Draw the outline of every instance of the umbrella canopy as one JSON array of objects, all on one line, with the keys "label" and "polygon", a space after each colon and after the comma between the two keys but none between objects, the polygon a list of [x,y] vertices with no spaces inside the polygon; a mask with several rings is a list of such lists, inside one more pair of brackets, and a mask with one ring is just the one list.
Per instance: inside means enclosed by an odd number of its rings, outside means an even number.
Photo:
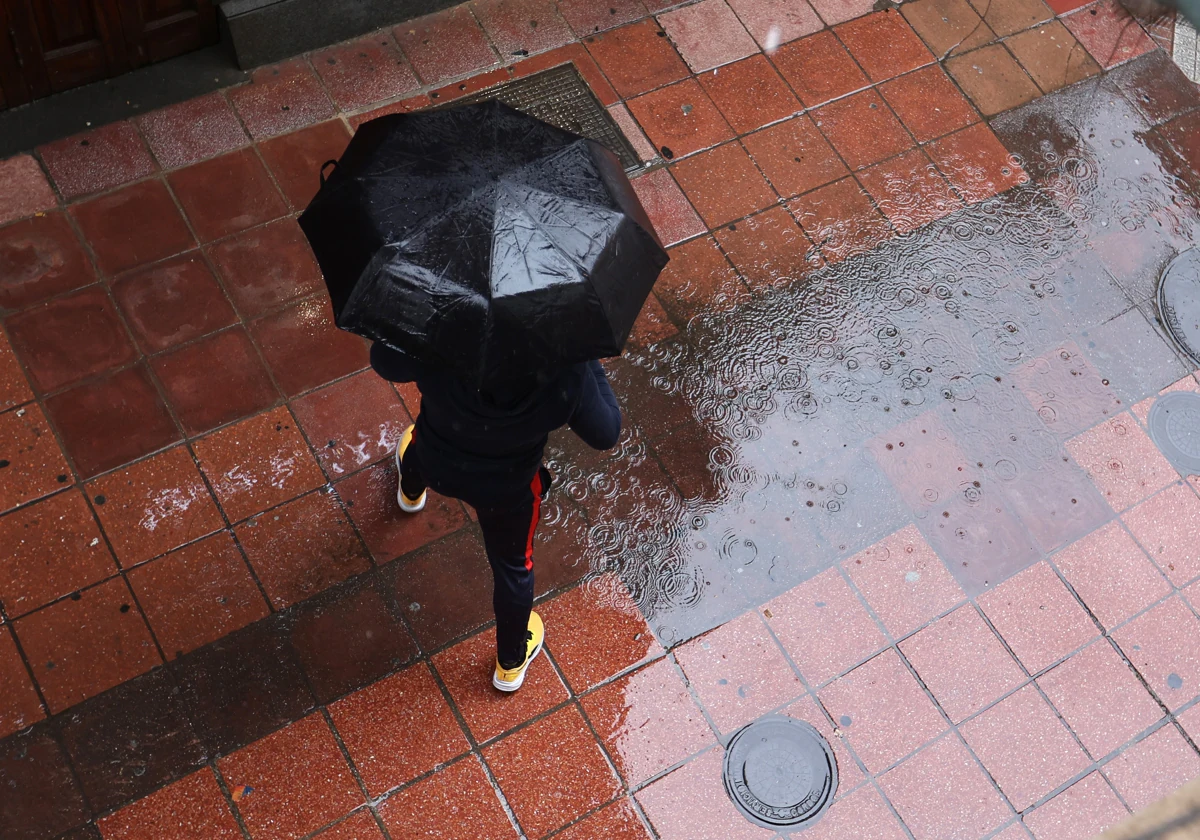
[{"label": "umbrella canopy", "polygon": [[479,387],[527,377],[533,372],[620,353],[651,287],[668,260],[616,157],[597,143],[555,128],[494,101],[444,110],[384,116],[361,125],[335,169],[299,220],[323,271],[339,327],[393,347],[428,364],[447,369]]}]

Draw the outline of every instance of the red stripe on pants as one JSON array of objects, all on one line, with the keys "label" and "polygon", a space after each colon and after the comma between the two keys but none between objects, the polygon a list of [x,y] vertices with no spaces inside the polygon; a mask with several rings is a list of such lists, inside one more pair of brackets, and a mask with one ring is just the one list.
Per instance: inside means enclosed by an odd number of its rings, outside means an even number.
[{"label": "red stripe on pants", "polygon": [[531,483],[531,488],[534,498],[532,518],[528,534],[525,556],[525,570],[533,570],[533,546],[536,529],[540,518],[540,509],[543,490],[540,469]]}]

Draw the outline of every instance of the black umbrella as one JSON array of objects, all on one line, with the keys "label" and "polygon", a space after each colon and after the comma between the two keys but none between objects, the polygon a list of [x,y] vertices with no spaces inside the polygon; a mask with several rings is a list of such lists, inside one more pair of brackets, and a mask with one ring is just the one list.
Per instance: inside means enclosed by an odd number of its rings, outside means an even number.
[{"label": "black umbrella", "polygon": [[388,345],[482,387],[572,363],[619,354],[653,284],[668,259],[617,158],[595,142],[561,130],[493,101],[443,110],[385,116],[363,124],[299,222],[323,271],[339,327]]}]

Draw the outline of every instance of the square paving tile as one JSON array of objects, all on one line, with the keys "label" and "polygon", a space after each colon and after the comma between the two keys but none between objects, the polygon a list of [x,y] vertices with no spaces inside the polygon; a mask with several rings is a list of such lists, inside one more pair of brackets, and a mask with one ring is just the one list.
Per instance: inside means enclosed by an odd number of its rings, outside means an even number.
[{"label": "square paving tile", "polygon": [[34,396],[21,366],[6,336],[0,331],[0,412],[33,400]]},{"label": "square paving tile", "polygon": [[1170,593],[1171,586],[1117,521],[1068,546],[1053,557],[1053,561],[1086,605],[1105,627],[1111,629]]},{"label": "square paving tile", "polygon": [[134,677],[161,663],[145,621],[124,580],[116,578],[24,617],[15,623],[17,637],[31,664],[35,677],[51,711],[55,713]]},{"label": "square paving tile", "polygon": [[587,48],[620,96],[627,99],[687,77],[688,69],[657,22],[651,18],[586,39]]},{"label": "square paving tile", "polygon": [[737,141],[723,145],[679,163],[672,168],[674,176],[707,225],[713,228],[750,214],[773,204],[778,199],[743,147]]},{"label": "square paving tile", "polygon": [[209,251],[226,289],[239,311],[247,318],[256,318],[282,305],[323,288],[321,274],[307,242],[295,221],[288,218],[246,231],[214,245]]},{"label": "square paving tile", "polygon": [[1157,565],[1176,586],[1183,586],[1200,575],[1200,497],[1184,483],[1177,483],[1131,509],[1121,519]]},{"label": "square paving tile", "polygon": [[1095,642],[1039,678],[1038,683],[1093,757],[1100,760],[1162,718],[1162,711],[1135,674],[1104,639]]},{"label": "square paving tile", "polygon": [[128,572],[129,582],[166,657],[172,659],[221,638],[267,615],[270,610],[230,532],[222,531]]},{"label": "square paving tile", "polygon": [[569,693],[548,657],[539,656],[530,667],[525,684],[520,691],[507,695],[497,691],[491,685],[490,676],[494,670],[496,655],[494,631],[488,630],[477,634],[434,656],[432,661],[474,737],[479,742],[488,741],[542,714],[568,699]]},{"label": "square paving tile", "polygon": [[166,186],[159,180],[147,180],[79,204],[72,205],[70,211],[95,255],[97,264],[102,271],[110,275],[176,254],[194,246],[194,239]]},{"label": "square paving tile", "polygon": [[729,123],[739,135],[799,113],[803,106],[764,55],[756,55],[721,68],[716,72],[700,74],[697,78]]},{"label": "square paving tile", "polygon": [[848,174],[846,167],[808,115],[802,115],[744,137],[743,143],[773,186],[783,197],[788,198],[829,183]]},{"label": "square paving tile", "polygon": [[788,205],[804,231],[818,248],[825,259],[832,263],[873,248],[892,234],[892,228],[867,195],[853,178],[845,178],[794,199]]},{"label": "square paving tile", "polygon": [[281,216],[287,212],[287,207],[259,158],[252,149],[242,149],[171,173],[167,179],[202,242],[208,242]]},{"label": "square paving tile", "polygon": [[945,62],[946,69],[976,106],[986,116],[992,116],[1026,103],[1040,95],[1040,90],[1001,44],[993,44],[971,52],[952,57]]},{"label": "square paving tile", "polygon": [[933,65],[905,75],[881,85],[879,89],[883,97],[894,110],[902,122],[919,142],[924,143],[965,127],[979,121],[979,116],[939,65]]},{"label": "square paving tile", "polygon": [[823,264],[818,251],[784,207],[774,207],[761,213],[722,227],[715,231],[714,236],[746,283],[753,288],[787,284],[800,278],[806,271],[818,268]]},{"label": "square paving tile", "polygon": [[192,251],[122,276],[111,284],[112,293],[139,347],[144,353],[153,354],[229,326],[237,322],[237,316],[223,290],[199,252]]},{"label": "square paving tile", "polygon": [[380,830],[372,811],[366,807],[353,813],[350,817],[323,831],[317,836],[322,840],[383,840],[384,836]]},{"label": "square paving tile", "polygon": [[1126,656],[1162,701],[1173,711],[1180,709],[1200,694],[1200,621],[1179,596],[1174,596],[1114,632],[1113,636]]},{"label": "square paving tile", "polygon": [[1092,773],[1033,812],[1024,817],[1025,824],[1032,832],[1037,840],[1088,840],[1128,816],[1128,812],[1099,773]]},{"label": "square paving tile", "polygon": [[528,835],[540,837],[565,825],[584,813],[611,800],[620,790],[620,786],[589,728],[576,708],[568,706],[485,749],[484,756],[519,823]]},{"label": "square paving tile", "polygon": [[607,108],[608,112],[619,128],[632,145],[639,159],[645,164],[658,158],[658,154],[626,106],[622,103],[618,103]]},{"label": "square paving tile", "polygon": [[[379,808],[380,816],[391,833],[402,836],[416,826],[436,826],[445,840],[477,840],[484,837],[515,840],[518,836],[478,759],[472,755],[389,797]],[[454,813],[454,820],[446,820],[446,814]]]},{"label": "square paving tile", "polygon": [[133,124],[127,121],[120,121],[38,147],[38,151],[52,179],[67,200],[113,188],[149,175],[157,168]]},{"label": "square paving tile", "polygon": [[128,568],[220,529],[225,524],[188,450],[184,447],[175,447],[89,483],[87,490],[100,521],[121,565]]},{"label": "square paving tile", "polygon": [[72,489],[11,513],[0,519],[0,589],[0,601],[10,619],[23,615],[63,596],[116,574],[117,568],[89,507],[81,494]]},{"label": "square paving tile", "polygon": [[847,50],[831,31],[823,31],[784,46],[771,56],[773,62],[807,108],[813,108],[868,86],[870,82]]},{"label": "square paving tile", "polygon": [[781,45],[821,30],[824,24],[813,8],[806,2],[793,2],[789,0],[729,0],[729,4],[750,33],[764,50],[772,52]]},{"label": "square paving tile", "polygon": [[991,42],[996,37],[991,29],[965,0],[917,0],[902,6],[900,11],[911,26],[939,59],[955,54],[966,52]]},{"label": "square paving tile", "polygon": [[1158,125],[1200,105],[1200,91],[1164,51],[1154,53],[1139,61],[1131,63],[1115,73],[1114,78],[1119,88],[1151,124]]},{"label": "square paving tile", "polygon": [[252,72],[249,83],[229,89],[227,95],[243,121],[252,138],[258,140],[300,128],[333,116],[334,107],[305,59],[296,59],[277,65],[262,67]]},{"label": "square paving tile", "polygon": [[633,187],[649,217],[662,244],[667,248],[684,240],[704,233],[707,228],[672,176],[669,169],[661,168],[632,180]]},{"label": "square paving tile", "polygon": [[1134,17],[1116,0],[1101,0],[1087,8],[1063,18],[1063,23],[1105,70],[1155,49],[1156,45]]},{"label": "square paving tile", "polygon": [[913,149],[895,158],[864,169],[859,174],[860,181],[895,228],[902,233],[910,232],[946,216],[962,207],[962,201],[957,197],[941,174],[921,149]]},{"label": "square paving tile", "polygon": [[42,497],[71,483],[73,478],[42,411],[36,404],[25,408],[0,414],[0,460],[5,463],[4,483],[0,487],[0,512]]},{"label": "square paving tile", "polygon": [[722,775],[723,750],[718,746],[638,792],[636,796],[660,840],[768,840],[774,836],[773,832],[752,825],[735,808],[723,788]]},{"label": "square paving tile", "polygon": [[683,680],[669,661],[661,659],[584,697],[582,703],[586,714],[626,783],[631,786],[640,784],[714,742],[715,736],[688,692]]},{"label": "square paving tile", "polygon": [[393,34],[421,80],[427,84],[435,84],[491,66],[498,60],[485,35],[468,6],[462,5],[406,22],[395,28]]},{"label": "square paving tile", "polygon": [[41,838],[56,837],[85,822],[91,813],[83,798],[66,757],[48,728],[41,728],[0,741],[0,779],[4,780],[6,789],[4,809],[0,810],[0,830],[7,836]]},{"label": "square paving tile", "polygon": [[838,789],[835,793],[835,798],[842,798],[859,786],[866,778],[859,764],[850,751],[844,730],[837,729],[830,723],[828,715],[812,694],[806,696],[784,709],[782,713],[786,716],[807,722],[819,731],[826,739],[833,749],[838,771]]},{"label": "square paving tile", "polygon": [[881,788],[916,838],[985,837],[1013,816],[999,792],[957,736],[952,733],[922,750],[882,776],[879,781]]},{"label": "square paving tile", "polygon": [[295,400],[291,406],[322,467],[332,481],[392,454],[400,437],[413,422],[390,384],[371,371],[364,371]]},{"label": "square paving tile", "polygon": [[837,569],[830,569],[799,585],[764,605],[763,612],[769,626],[810,685],[820,685],[864,661],[887,645],[887,640],[874,619]]},{"label": "square paving tile", "polygon": [[178,840],[238,840],[242,835],[211,769],[204,768],[98,821],[99,832],[105,840],[154,840],[168,833]]},{"label": "square paving tile", "polygon": [[647,299],[640,314],[634,324],[629,340],[633,347],[647,348],[666,340],[678,334],[678,330],[672,322],[656,296],[651,294]]},{"label": "square paving tile", "polygon": [[187,435],[198,435],[270,407],[279,401],[280,395],[244,327],[239,325],[170,351],[151,360],[151,365]]},{"label": "square paving tile", "polygon": [[334,496],[330,493],[323,491],[304,496],[253,518],[235,528],[236,533],[257,576],[274,606],[280,610],[314,595],[345,579],[365,571],[371,566],[369,555]]},{"label": "square paving tile", "polygon": [[369,366],[369,348],[366,340],[336,328],[328,296],[323,293],[294,304],[285,309],[257,320],[250,325],[251,334],[266,360],[280,388],[290,397],[363,369]]},{"label": "square paving tile", "polygon": [[860,169],[900,153],[915,145],[914,141],[875,91],[864,91],[827,105],[813,112],[813,119],[851,169]]},{"label": "square paving tile", "polygon": [[1025,681],[1025,676],[1004,646],[971,605],[965,605],[900,643],[900,650],[916,670],[920,678],[952,720],[957,723],[984,708]]},{"label": "square paving tile", "polygon": [[35,158],[28,154],[21,154],[0,162],[0,207],[0,224],[4,224],[52,209],[57,205],[57,198]]},{"label": "square paving tile", "polygon": [[1195,742],[1200,735],[1200,703],[1189,708],[1187,711],[1177,715],[1177,719],[1180,725]]},{"label": "square paving tile", "polygon": [[223,95],[219,92],[198,97],[154,111],[138,118],[136,122],[158,161],[166,169],[178,168],[237,148],[250,142],[236,115]]},{"label": "square paving tile", "polygon": [[696,239],[674,248],[670,252],[671,260],[656,284],[656,294],[668,313],[679,322],[684,322],[700,312],[728,308],[747,299],[748,291],[711,237]]},{"label": "square paving tile", "polygon": [[987,2],[987,0],[968,0],[994,32],[1002,37],[1016,33],[1053,19],[1056,10],[1052,10],[1043,0],[1003,0],[1003,2]]},{"label": "square paving tile", "polygon": [[1017,382],[1044,425],[1061,438],[1085,431],[1104,419],[1112,417],[1121,412],[1123,404],[1102,376],[1073,341],[1066,341],[1018,368],[1014,373]]},{"label": "square paving tile", "polygon": [[320,486],[325,479],[287,408],[280,408],[230,426],[195,442],[193,446],[201,467],[212,485],[218,501],[231,521],[235,522]]},{"label": "square paving tile", "polygon": [[843,568],[892,636],[897,639],[902,638],[961,602],[964,596],[961,588],[914,526],[910,525],[845,561]]},{"label": "square paving tile", "polygon": [[33,386],[43,393],[55,391],[101,372],[133,361],[138,355],[104,287],[91,286],[38,307],[29,309],[8,318],[6,324],[13,349],[28,370]]},{"label": "square paving tile", "polygon": [[547,636],[547,645],[571,690],[578,695],[622,671],[662,655],[663,651],[620,578],[605,576],[593,579],[541,605],[537,610],[549,627],[563,628],[557,634]]},{"label": "square paving tile", "polygon": [[698,3],[660,15],[657,19],[693,72],[700,73],[751,55],[758,51],[758,46],[725,0],[702,0]]},{"label": "square paving tile", "polygon": [[314,53],[310,59],[331,97],[340,110],[351,110],[384,100],[414,92],[420,87],[420,81],[389,34],[375,33],[366,37]]},{"label": "square paving tile", "polygon": [[820,821],[805,831],[805,840],[854,840],[869,837],[873,840],[899,840],[910,836],[876,788],[870,785],[865,785],[834,804]]},{"label": "square paving tile", "polygon": [[662,88],[629,101],[627,105],[661,155],[668,160],[685,156],[729,140],[734,134],[706,93],[693,78]]},{"label": "square paving tile", "polygon": [[650,835],[628,799],[620,799],[555,836],[563,840],[650,840]]},{"label": "square paving tile", "polygon": [[370,794],[376,796],[432,770],[469,750],[470,746],[427,665],[419,663],[353,694],[328,707],[334,724]]},{"label": "square paving tile", "polygon": [[872,81],[878,83],[933,62],[934,57],[901,14],[894,8],[864,16],[838,26],[835,32]]},{"label": "square paving tile", "polygon": [[863,0],[810,0],[814,9],[825,22],[830,26],[870,13],[874,8],[874,4]]},{"label": "square paving tile", "polygon": [[557,4],[559,12],[577,36],[581,38],[638,20],[646,15],[646,9],[639,0],[616,0],[607,4],[597,4],[588,0],[561,0]]},{"label": "square paving tile", "polygon": [[878,774],[948,728],[945,720],[894,651],[888,650],[825,687],[819,693],[820,699],[870,772]]},{"label": "square paving tile", "polygon": [[1042,26],[1022,32],[1007,39],[1006,44],[1042,90],[1048,93],[1099,73],[1100,68],[1086,51],[1059,21],[1054,20]]},{"label": "square paving tile", "polygon": [[1041,562],[978,597],[978,604],[1009,647],[1029,672],[1036,674],[1079,648],[1097,635],[1099,631],[1082,607],[1046,562]]},{"label": "square paving tile", "polygon": [[60,393],[46,400],[46,407],[79,473],[86,479],[166,447],[180,439],[179,432],[161,399],[144,365],[140,364]]},{"label": "square paving tile", "polygon": [[6,279],[0,286],[0,306],[11,309],[18,309],[51,297],[95,282],[95,272],[79,238],[63,213],[52,212],[10,224],[0,229],[0,275]]},{"label": "square paving tile", "polygon": [[280,840],[305,835],[345,814],[363,801],[363,797],[323,717],[314,713],[220,760],[218,766],[229,787],[244,785],[254,789],[237,802],[236,807],[254,840]]},{"label": "square paving tile", "polygon": [[1022,811],[1087,767],[1090,761],[1051,707],[1031,684],[961,726],[962,735],[986,769],[1015,807]]},{"label": "square paving tile", "polygon": [[282,191],[294,210],[303,210],[316,194],[320,184],[319,172],[325,162],[340,158],[349,142],[350,136],[343,122],[334,118],[285,135],[266,140],[259,145],[259,151]]},{"label": "square paving tile", "polygon": [[1000,142],[988,126],[979,123],[929,143],[925,148],[930,157],[950,183],[968,203],[980,202],[1028,180],[1025,173]]},{"label": "square paving tile", "polygon": [[502,56],[519,55],[541,52],[574,41],[574,36],[570,29],[558,14],[556,4],[551,0],[474,0],[471,8]]},{"label": "square paving tile", "polygon": [[721,731],[727,734],[767,712],[779,707],[803,693],[804,688],[757,615],[747,613],[676,649],[675,655],[701,702]]},{"label": "square paving tile", "polygon": [[1124,750],[1103,768],[1104,775],[1135,813],[1165,797],[1189,781],[1200,776],[1200,755],[1184,740],[1176,726],[1167,724],[1148,737]]},{"label": "square paving tile", "polygon": [[5,692],[0,698],[0,738],[6,738],[13,733],[27,728],[45,717],[41,702],[27,669],[8,627],[0,628],[0,677],[5,687]]}]

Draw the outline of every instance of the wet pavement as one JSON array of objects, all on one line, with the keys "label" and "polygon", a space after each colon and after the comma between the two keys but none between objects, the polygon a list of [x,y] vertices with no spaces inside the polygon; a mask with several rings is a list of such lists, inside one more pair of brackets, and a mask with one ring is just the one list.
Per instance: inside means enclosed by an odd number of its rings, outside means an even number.
[{"label": "wet pavement", "polygon": [[[720,784],[721,744],[741,725],[773,711],[810,721],[833,742],[840,778],[837,802],[804,838],[1086,838],[1200,774],[1200,479],[1177,473],[1146,432],[1160,391],[1200,391],[1200,379],[1157,321],[1156,278],[1200,224],[1200,93],[1116,3],[920,0],[883,13],[858,0],[708,0],[684,6],[529,2],[473,4],[256,73],[254,82],[0,162],[0,838],[106,838],[771,838],[735,813]],[[600,455],[556,434],[548,456],[558,479],[536,549],[549,651],[514,698],[490,690],[489,582],[477,528],[459,503],[436,498],[419,518],[399,518],[388,454],[420,400],[371,374],[362,341],[333,330],[319,275],[293,218],[316,190],[314,172],[368,115],[442,102],[571,61],[652,168],[634,182],[673,256],[623,358],[607,363],[629,423],[617,451]]]}]

